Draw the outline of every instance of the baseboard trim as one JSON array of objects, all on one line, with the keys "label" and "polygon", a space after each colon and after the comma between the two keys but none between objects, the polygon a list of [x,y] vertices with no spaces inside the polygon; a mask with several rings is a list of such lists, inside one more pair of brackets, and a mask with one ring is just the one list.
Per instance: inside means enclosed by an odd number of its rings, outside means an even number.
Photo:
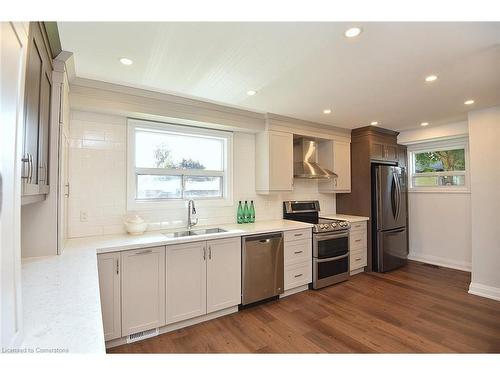
[{"label": "baseboard trim", "polygon": [[458,261],[426,254],[418,253],[409,253],[408,259],[422,262],[439,266],[455,269],[463,271],[471,272],[472,268],[470,262]]},{"label": "baseboard trim", "polygon": [[495,300],[500,301],[500,288],[490,286],[483,284],[471,282],[468,293],[471,294]]},{"label": "baseboard trim", "polygon": [[301,286],[286,290],[283,294],[279,295],[279,297],[280,299],[309,289],[309,284],[306,284]]},{"label": "baseboard trim", "polygon": [[[234,306],[228,308],[204,315],[197,317],[178,322],[173,323],[159,328],[159,335],[183,328],[203,322],[221,317],[227,315],[238,312],[238,306]],[[111,348],[122,345],[127,344],[125,335],[125,337],[115,339],[105,342],[106,349]]]}]

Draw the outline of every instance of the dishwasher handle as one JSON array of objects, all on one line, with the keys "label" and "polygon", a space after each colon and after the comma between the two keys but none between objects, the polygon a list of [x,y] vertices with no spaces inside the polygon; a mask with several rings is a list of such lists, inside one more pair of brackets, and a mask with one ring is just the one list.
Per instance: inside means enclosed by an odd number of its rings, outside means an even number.
[{"label": "dishwasher handle", "polygon": [[263,242],[268,242],[268,240],[276,239],[280,239],[283,238],[283,232],[274,232],[272,233],[267,233],[262,235],[258,235],[248,236],[242,237],[243,241],[248,242],[252,242],[256,241]]}]

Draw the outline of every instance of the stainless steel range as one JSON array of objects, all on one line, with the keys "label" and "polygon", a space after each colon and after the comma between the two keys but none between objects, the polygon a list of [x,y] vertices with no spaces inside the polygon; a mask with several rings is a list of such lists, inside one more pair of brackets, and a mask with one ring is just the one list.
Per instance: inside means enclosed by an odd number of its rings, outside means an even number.
[{"label": "stainless steel range", "polygon": [[314,224],[312,241],[313,251],[313,288],[317,289],[349,279],[349,235],[350,223],[346,221],[319,217],[320,208],[319,201],[285,201],[283,204],[283,218],[285,219],[311,223]]}]

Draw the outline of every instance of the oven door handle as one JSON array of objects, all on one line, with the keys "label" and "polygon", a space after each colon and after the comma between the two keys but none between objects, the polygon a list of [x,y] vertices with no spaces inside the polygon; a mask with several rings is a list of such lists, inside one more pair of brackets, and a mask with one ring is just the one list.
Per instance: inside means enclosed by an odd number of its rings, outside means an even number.
[{"label": "oven door handle", "polygon": [[315,234],[314,238],[316,239],[314,240],[321,241],[331,239],[333,239],[347,237],[348,239],[349,235],[349,231],[342,231],[344,232],[333,234]]},{"label": "oven door handle", "polygon": [[323,259],[316,259],[317,264],[318,263],[321,263],[333,261],[349,257],[349,253],[347,253],[347,254],[335,257]]}]

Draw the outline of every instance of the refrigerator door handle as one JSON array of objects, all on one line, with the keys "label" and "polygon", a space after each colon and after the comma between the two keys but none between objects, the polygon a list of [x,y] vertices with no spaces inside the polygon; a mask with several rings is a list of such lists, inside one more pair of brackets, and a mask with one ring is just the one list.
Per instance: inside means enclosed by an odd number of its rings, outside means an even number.
[{"label": "refrigerator door handle", "polygon": [[394,173],[394,177],[396,192],[396,217],[395,215],[396,222],[399,218],[400,210],[401,196],[401,192],[399,182],[399,178],[397,173]]},{"label": "refrigerator door handle", "polygon": [[395,220],[397,220],[398,204],[398,195],[397,180],[396,175],[393,171],[393,180],[391,186],[391,206],[394,219]]},{"label": "refrigerator door handle", "polygon": [[382,207],[381,186],[381,170],[378,166],[376,169],[376,200],[377,200],[376,204],[377,208],[376,213],[377,225],[377,229],[381,229],[382,227],[382,212],[381,207]]}]

